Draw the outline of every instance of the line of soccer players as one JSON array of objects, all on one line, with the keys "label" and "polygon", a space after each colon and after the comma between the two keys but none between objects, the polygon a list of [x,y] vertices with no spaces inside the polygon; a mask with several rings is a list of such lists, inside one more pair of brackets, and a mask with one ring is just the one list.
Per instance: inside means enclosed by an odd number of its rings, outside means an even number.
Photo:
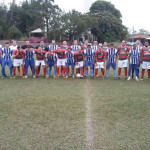
[{"label": "line of soccer players", "polygon": [[[58,46],[53,39],[53,41],[47,48],[42,40],[39,45],[34,49],[27,40],[25,45],[21,47],[17,45],[16,41],[13,41],[13,43],[10,47],[9,43],[5,43],[5,47],[0,46],[0,55],[1,53],[0,62],[2,67],[1,72],[1,78],[5,78],[5,66],[8,65],[10,70],[10,78],[16,78],[16,66],[18,69],[19,76],[24,76],[22,78],[28,78],[28,67],[30,66],[32,72],[32,76],[38,78],[40,70],[40,66],[43,66],[43,71],[44,77],[49,77],[52,72],[52,67],[54,70],[54,78],[58,78],[63,75],[64,78],[68,78],[70,76],[70,72],[72,72],[71,76],[74,78],[75,76],[74,70],[76,67],[76,78],[87,78],[89,70],[88,67],[90,67],[90,73],[91,79],[98,77],[98,70],[101,69],[101,76],[103,79],[109,77],[109,73],[110,67],[113,67],[114,79],[120,79],[121,73],[122,68],[124,68],[124,76],[126,80],[131,80],[131,70],[133,78],[135,71],[135,79],[139,82],[139,70],[140,66],[142,67],[141,80],[143,80],[144,74],[146,69],[148,72],[148,80],[150,80],[150,47],[148,42],[145,42],[142,48],[139,41],[136,42],[131,49],[127,46],[125,41],[122,41],[121,45],[116,49],[112,43],[108,48],[106,41],[103,45],[95,41],[94,40],[93,44],[89,44],[87,39],[82,46],[79,46],[77,40],[75,40],[73,46],[68,46],[65,40],[62,45]],[[118,61],[118,76],[116,69],[116,64]],[[22,75],[21,75],[20,71],[20,67],[22,67]],[[34,62],[34,55],[36,55],[36,59]],[[129,64],[129,70],[127,69]],[[106,75],[104,74],[106,69]]]}]

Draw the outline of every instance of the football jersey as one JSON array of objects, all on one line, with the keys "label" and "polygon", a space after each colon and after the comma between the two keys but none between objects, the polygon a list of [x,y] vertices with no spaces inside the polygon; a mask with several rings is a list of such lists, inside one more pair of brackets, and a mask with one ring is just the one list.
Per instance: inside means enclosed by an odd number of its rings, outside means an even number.
[{"label": "football jersey", "polygon": [[36,59],[40,61],[45,59],[45,57],[46,51],[40,51],[37,49],[34,50],[34,51],[36,55]]},{"label": "football jersey", "polygon": [[76,61],[76,62],[80,62],[84,60],[84,53],[80,52],[82,53],[76,52],[74,55],[74,57]]},{"label": "football jersey", "polygon": [[97,62],[104,62],[104,58],[106,54],[106,51],[105,50],[99,51],[98,49],[95,53],[95,55]]},{"label": "football jersey", "polygon": [[67,51],[66,53],[65,51],[67,62],[69,63],[73,63],[74,61],[74,53],[70,53]]},{"label": "football jersey", "polygon": [[49,49],[50,51],[57,50],[58,46],[59,45],[51,45],[53,44],[49,45]]},{"label": "football jersey", "polygon": [[68,46],[66,45],[61,45],[61,47],[60,45],[61,49],[68,49]]},{"label": "football jersey", "polygon": [[57,50],[52,51],[55,53],[56,53],[56,57],[59,59],[65,59],[66,57],[66,53],[65,55],[66,50],[62,49],[64,50],[61,50],[60,52]]},{"label": "football jersey", "polygon": [[146,47],[144,46],[141,50],[140,52],[142,57],[142,60],[146,62],[150,62],[150,46]]},{"label": "football jersey", "polygon": [[19,50],[16,50],[12,53],[15,55],[18,53],[17,57],[16,55],[14,59],[23,59],[25,55],[25,54],[24,50],[20,50],[20,52],[17,51]]},{"label": "football jersey", "polygon": [[96,51],[99,49],[99,46],[97,45],[93,45],[92,48],[95,52]]},{"label": "football jersey", "polygon": [[56,56],[54,52],[52,55],[47,54],[45,55],[46,61],[48,61],[52,62],[56,60]]},{"label": "football jersey", "polygon": [[107,52],[108,62],[113,63],[117,60],[114,59],[116,59],[117,51],[118,50],[114,48],[112,49],[107,49]]},{"label": "football jersey", "polygon": [[93,61],[94,57],[94,50],[93,49],[87,50],[89,49],[85,50],[84,51],[85,60],[89,61]]},{"label": "football jersey", "polygon": [[119,56],[119,60],[124,60],[128,59],[128,54],[130,50],[131,49],[127,46],[122,46],[122,45],[118,47],[117,50]]},{"label": "football jersey", "polygon": [[14,46],[15,45],[11,45],[10,48],[12,51],[17,50],[18,45]]},{"label": "football jersey", "polygon": [[80,46],[78,45],[72,45],[71,47],[73,52],[77,52]]},{"label": "football jersey", "polygon": [[30,51],[26,50],[25,53],[25,59],[28,60],[34,59],[34,50],[32,48]]},{"label": "football jersey", "polygon": [[10,47],[9,49],[8,47],[8,49],[5,47],[1,49],[2,57],[4,60],[11,60],[11,55],[12,57],[13,52]]},{"label": "football jersey", "polygon": [[87,48],[87,46],[86,45],[82,45],[81,48],[81,50],[86,50]]},{"label": "football jersey", "polygon": [[129,52],[130,62],[130,64],[138,64],[139,60],[140,53],[137,48],[136,50],[131,49]]}]

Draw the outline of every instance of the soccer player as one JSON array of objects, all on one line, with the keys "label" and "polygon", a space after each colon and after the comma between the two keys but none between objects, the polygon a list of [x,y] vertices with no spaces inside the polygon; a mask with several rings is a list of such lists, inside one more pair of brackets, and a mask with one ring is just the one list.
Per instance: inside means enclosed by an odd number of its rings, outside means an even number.
[{"label": "soccer player", "polygon": [[33,50],[32,46],[28,45],[25,51],[25,78],[28,78],[28,69],[29,65],[32,71],[32,75],[34,79],[35,78],[35,74],[34,59],[34,48]]},{"label": "soccer player", "polygon": [[102,49],[106,51],[107,51],[108,47],[107,44],[108,46],[107,42],[104,42],[103,44],[103,48]]},{"label": "soccer player", "polygon": [[25,77],[25,73],[24,62],[24,58],[25,54],[24,50],[22,50],[20,46],[18,46],[16,51],[15,49],[13,52],[13,60],[14,58],[13,63],[13,78],[16,78],[16,67],[18,67],[22,66],[22,70],[23,78]]},{"label": "soccer player", "polygon": [[36,48],[37,50],[39,46],[41,47],[43,51],[48,51],[48,47],[46,46],[45,45],[44,41],[42,41],[41,40],[40,45],[39,44]]},{"label": "soccer player", "polygon": [[88,41],[89,40],[85,40],[84,45],[81,46],[81,50],[83,51],[87,49]]},{"label": "soccer player", "polygon": [[63,44],[59,47],[62,49],[66,49],[67,51],[68,48],[67,41],[63,41]]},{"label": "soccer player", "polygon": [[106,55],[106,51],[102,49],[102,45],[99,45],[99,49],[95,52],[95,77],[99,76],[98,75],[98,69],[101,68],[101,75],[104,80],[105,69]]},{"label": "soccer player", "polygon": [[55,40],[52,40],[52,42],[49,46],[49,51],[57,50],[58,46],[58,44],[57,46]]},{"label": "soccer player", "polygon": [[31,42],[27,41],[24,43],[26,44],[21,47],[24,51],[28,46],[31,46],[32,49],[34,47],[30,45],[30,43]]},{"label": "soccer player", "polygon": [[60,49],[62,48],[58,47],[58,50],[55,50],[52,52],[56,53],[57,61],[57,77],[59,77],[60,76],[59,71],[59,67],[62,67],[63,72],[62,70],[63,76],[65,79],[65,69],[66,57],[66,53],[65,55],[66,50],[64,49]]},{"label": "soccer player", "polygon": [[47,78],[49,78],[50,74],[51,76],[52,66],[54,69],[54,78],[56,78],[56,69],[57,59],[55,53],[52,52],[54,51],[48,51],[45,57],[46,57],[46,65],[47,63],[46,70]]},{"label": "soccer player", "polygon": [[119,70],[118,68],[118,79],[120,79],[121,73],[122,68],[124,68],[125,81],[126,79],[127,81],[127,74],[128,60],[128,54],[130,50],[130,49],[127,45],[126,47],[126,43],[123,39],[122,44],[122,45],[117,48],[117,52],[119,57],[118,66]]},{"label": "soccer player", "polygon": [[107,79],[109,75],[109,70],[111,66],[113,69],[114,77],[115,81],[117,78],[116,67],[117,53],[117,49],[114,48],[114,44],[112,44],[114,43],[110,44],[110,48],[108,49],[107,49],[106,64],[106,79]]},{"label": "soccer player", "polygon": [[140,52],[141,54],[142,68],[142,76],[140,80],[143,81],[144,79],[145,70],[147,69],[148,75],[148,79],[150,82],[150,47],[148,42],[146,42],[145,41],[144,46],[141,50]]},{"label": "soccer player", "polygon": [[81,72],[81,78],[83,78],[84,72],[84,63],[83,65],[84,59],[84,53],[81,49],[80,47],[78,50],[79,51],[74,54],[74,55],[76,67],[76,74],[80,74],[78,73]]},{"label": "soccer player", "polygon": [[38,78],[39,72],[38,73],[38,68],[40,65],[41,64],[43,68],[44,77],[46,77],[46,69],[45,56],[47,52],[41,49],[43,48],[40,46],[39,45],[38,49],[34,49],[34,51],[36,55],[35,69],[36,74],[36,78]]},{"label": "soccer player", "polygon": [[69,49],[65,52],[66,56],[66,78],[68,78],[69,74],[68,69],[69,71],[69,66],[71,66],[72,70],[72,76],[74,79],[74,68],[75,64],[74,59],[74,53],[71,48],[67,48]]},{"label": "soccer player", "polygon": [[128,57],[129,61],[129,66],[128,77],[128,81],[131,80],[130,74],[131,76],[131,70],[135,70],[136,76],[136,80],[139,81],[138,76],[138,71],[139,67],[138,66],[140,57],[140,53],[137,48],[137,45],[135,44],[134,43],[133,47],[129,52],[129,59]]},{"label": "soccer player", "polygon": [[0,52],[2,56],[2,68],[1,73],[2,71],[1,75],[2,74],[1,78],[4,78],[5,70],[5,66],[8,65],[10,70],[10,79],[12,79],[12,62],[11,57],[13,53],[13,52],[9,46],[9,44],[7,41],[5,44],[5,47],[1,49],[1,52]]},{"label": "soccer player", "polygon": [[92,48],[90,42],[87,47],[87,50],[84,50],[85,60],[85,78],[87,78],[88,70],[88,66],[90,66],[90,71],[91,79],[95,78],[93,76],[94,72],[93,74],[94,60],[93,62],[94,58],[94,50]]},{"label": "soccer player", "polygon": [[73,52],[77,52],[79,47],[81,46],[78,45],[78,41],[76,40],[74,40],[74,45],[71,46],[71,48]]},{"label": "soccer player", "polygon": [[94,51],[94,52],[98,50],[99,46],[98,47],[98,43],[99,42],[95,41],[94,40],[92,48]]}]

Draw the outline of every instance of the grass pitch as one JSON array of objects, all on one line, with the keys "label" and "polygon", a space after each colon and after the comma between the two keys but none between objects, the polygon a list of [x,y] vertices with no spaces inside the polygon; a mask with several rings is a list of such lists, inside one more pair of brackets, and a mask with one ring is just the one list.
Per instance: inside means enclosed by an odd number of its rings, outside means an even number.
[{"label": "grass pitch", "polygon": [[18,77],[11,80],[7,78],[0,80],[0,150],[83,150],[87,149],[87,131],[86,112],[87,114],[86,105],[88,88],[90,87],[90,91],[91,111],[92,130],[94,150],[141,150],[146,150],[150,149],[150,82],[146,79],[142,82],[131,81],[129,82],[123,80],[117,81],[113,80],[112,71],[110,74],[110,79],[106,80],[102,80],[100,77],[94,80],[88,79],[88,85],[86,80],[74,79],[44,79],[41,77],[37,79],[27,78],[29,79],[22,79]]}]

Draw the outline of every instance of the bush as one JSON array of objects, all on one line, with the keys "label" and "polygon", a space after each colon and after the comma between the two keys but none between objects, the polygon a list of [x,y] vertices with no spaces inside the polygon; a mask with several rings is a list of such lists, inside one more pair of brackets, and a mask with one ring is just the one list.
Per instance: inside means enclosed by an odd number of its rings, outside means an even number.
[{"label": "bush", "polygon": [[11,39],[15,39],[19,40],[21,38],[22,34],[21,32],[17,27],[13,26],[9,28],[11,29],[8,30],[8,37]]}]

